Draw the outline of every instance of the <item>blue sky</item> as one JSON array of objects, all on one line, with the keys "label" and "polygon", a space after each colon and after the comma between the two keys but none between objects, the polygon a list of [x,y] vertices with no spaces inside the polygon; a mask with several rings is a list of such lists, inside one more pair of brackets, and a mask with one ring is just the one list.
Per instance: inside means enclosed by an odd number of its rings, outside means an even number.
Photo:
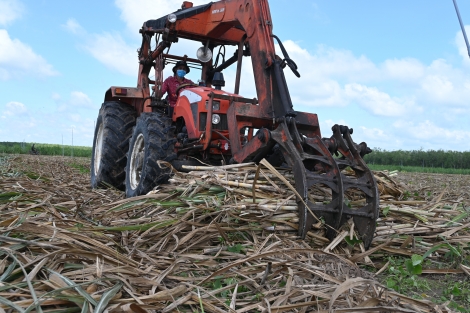
[{"label": "blue sky", "polygon": [[[338,123],[353,127],[355,142],[366,141],[370,146],[390,150],[436,149],[470,151],[470,63],[453,5],[451,0],[432,1],[416,0],[336,0],[301,1],[271,0],[270,5],[275,34],[281,38],[290,54],[299,67],[300,79],[286,71],[286,75],[295,110],[318,113],[323,136],[329,138],[331,125]],[[98,1],[20,0],[0,0],[0,141],[21,141],[43,143],[58,143],[71,144],[73,129],[74,145],[92,146],[94,124],[106,90],[112,85],[136,86],[137,54],[141,39],[138,30],[144,21],[165,15],[179,8],[183,0],[102,0]],[[244,61],[241,95],[254,98],[255,90],[248,62]],[[193,57],[200,44],[183,42],[172,46],[172,51]],[[458,4],[464,23],[470,25],[470,0],[459,0]],[[225,72],[227,90],[233,91],[234,69]],[[194,70],[189,77],[195,81],[199,78]],[[193,1],[200,5],[207,1]],[[470,36],[470,26],[466,27]]]}]

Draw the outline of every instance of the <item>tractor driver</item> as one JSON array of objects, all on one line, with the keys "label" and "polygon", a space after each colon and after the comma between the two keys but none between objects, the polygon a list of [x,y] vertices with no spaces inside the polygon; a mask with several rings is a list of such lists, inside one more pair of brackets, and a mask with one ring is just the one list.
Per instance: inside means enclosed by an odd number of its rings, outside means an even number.
[{"label": "tractor driver", "polygon": [[181,85],[186,84],[190,84],[194,85],[194,83],[190,80],[183,77],[191,71],[185,61],[178,61],[175,65],[172,70],[174,74],[173,76],[169,76],[163,83],[161,92],[161,96],[168,92],[169,110],[169,115],[172,116],[173,112],[173,108],[175,107],[178,96],[176,93],[177,88]]}]

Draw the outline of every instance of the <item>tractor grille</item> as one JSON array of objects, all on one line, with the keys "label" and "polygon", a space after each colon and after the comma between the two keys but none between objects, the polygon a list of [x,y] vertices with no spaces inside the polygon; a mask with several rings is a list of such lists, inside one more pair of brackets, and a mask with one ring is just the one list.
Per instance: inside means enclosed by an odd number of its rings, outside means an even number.
[{"label": "tractor grille", "polygon": [[[217,130],[228,130],[228,128],[227,115],[225,114],[214,113],[214,114],[218,114],[220,116],[221,120],[218,124],[212,124],[212,129]],[[206,112],[201,112],[199,116],[199,127],[200,131],[204,131],[206,126],[207,114]]]}]

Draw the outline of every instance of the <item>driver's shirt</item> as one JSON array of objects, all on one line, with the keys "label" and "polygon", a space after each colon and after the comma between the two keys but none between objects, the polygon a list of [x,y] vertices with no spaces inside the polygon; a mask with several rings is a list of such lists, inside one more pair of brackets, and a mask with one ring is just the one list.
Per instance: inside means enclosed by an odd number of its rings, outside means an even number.
[{"label": "driver's shirt", "polygon": [[168,93],[168,98],[170,106],[173,107],[176,105],[177,97],[176,90],[180,85],[185,84],[194,84],[191,80],[184,78],[182,82],[180,83],[175,76],[170,76],[163,82],[162,89],[162,96],[166,93]]}]

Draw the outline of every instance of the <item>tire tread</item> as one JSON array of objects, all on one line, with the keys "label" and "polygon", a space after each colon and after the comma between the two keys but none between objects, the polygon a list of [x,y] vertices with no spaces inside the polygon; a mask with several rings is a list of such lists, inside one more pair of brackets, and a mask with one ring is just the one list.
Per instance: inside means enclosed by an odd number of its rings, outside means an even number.
[{"label": "tire tread", "polygon": [[[124,190],[125,176],[125,168],[127,160],[127,154],[129,147],[129,142],[136,119],[136,111],[132,106],[118,101],[108,101],[103,103],[99,113],[98,121],[104,123],[106,137],[104,138],[102,150],[102,158],[99,171],[95,177],[94,172],[94,147],[91,164],[92,169],[91,178],[92,189],[108,184],[120,190]],[[97,130],[99,126],[97,122],[93,147],[96,141]]]}]

